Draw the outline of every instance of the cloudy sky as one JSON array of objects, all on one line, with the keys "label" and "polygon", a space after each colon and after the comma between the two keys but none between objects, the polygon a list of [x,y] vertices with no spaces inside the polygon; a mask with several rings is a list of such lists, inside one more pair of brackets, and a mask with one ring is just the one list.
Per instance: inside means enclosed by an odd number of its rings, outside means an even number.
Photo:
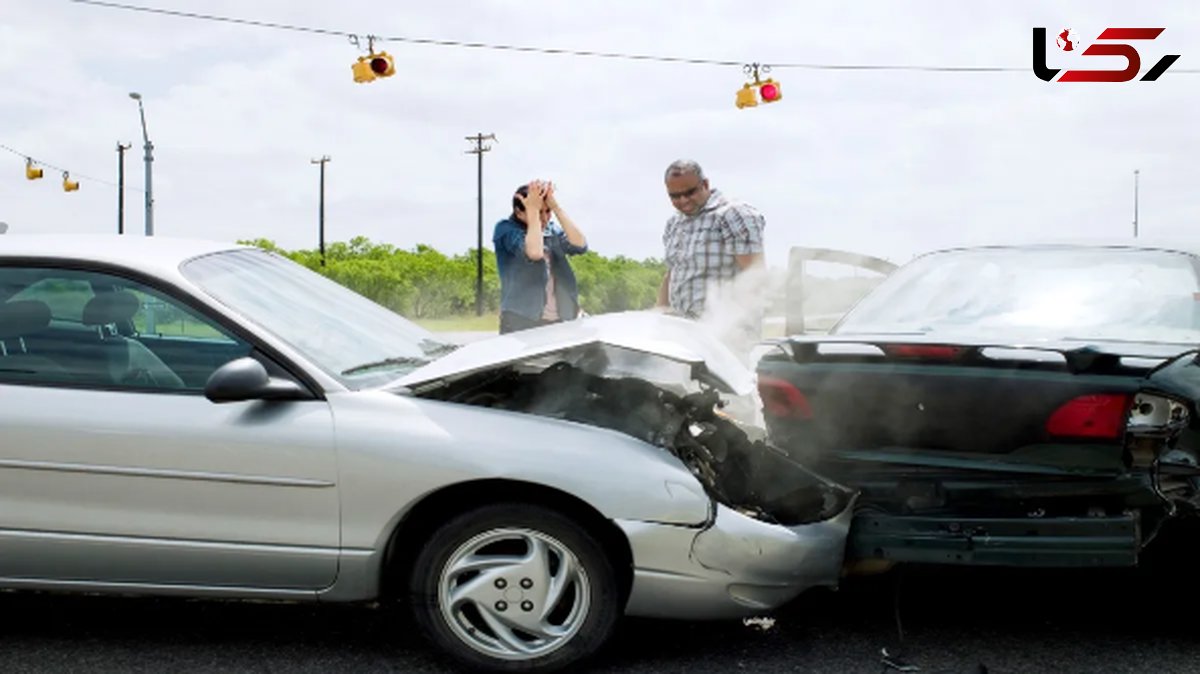
[{"label": "cloudy sky", "polygon": [[[1133,230],[1133,169],[1140,169],[1140,224],[1143,236],[1197,236],[1200,168],[1200,23],[1192,2],[875,1],[839,2],[758,1],[488,0],[298,2],[285,0],[128,0],[133,4],[355,33],[677,56],[740,62],[1009,67],[1014,72],[884,72],[775,68],[784,96],[779,103],[739,111],[732,102],[745,77],[738,67],[635,61],[380,42],[396,59],[397,75],[365,85],[352,82],[350,65],[361,52],[346,37],[275,30],[103,8],[61,0],[0,0],[0,144],[67,170],[83,182],[80,192],[63,193],[57,171],[34,183],[23,179],[23,157],[0,150],[0,218],[14,232],[115,232],[117,194],[116,183],[118,140],[134,143],[126,158],[126,230],[142,232],[142,151],[137,106],[127,93],[141,91],[154,143],[155,234],[229,240],[266,237],[287,248],[316,247],[319,171],[310,160],[327,154],[327,242],[360,235],[408,249],[421,242],[454,253],[475,246],[476,161],[464,136],[493,132],[499,141],[483,161],[485,242],[517,184],[539,176],[557,182],[561,202],[601,253],[661,258],[661,228],[672,211],[661,182],[664,167],[676,157],[692,157],[704,166],[714,187],[754,204],[766,215],[768,259],[781,266],[791,245],[845,248],[901,261],[933,247],[1026,237],[1126,236]],[[1044,83],[1030,72],[1033,26],[1073,29],[1085,44],[1107,26],[1166,27],[1159,39],[1139,45],[1145,71],[1164,53],[1182,57],[1157,83]],[[1061,52],[1049,41],[1050,67],[1119,69],[1123,59]]]}]

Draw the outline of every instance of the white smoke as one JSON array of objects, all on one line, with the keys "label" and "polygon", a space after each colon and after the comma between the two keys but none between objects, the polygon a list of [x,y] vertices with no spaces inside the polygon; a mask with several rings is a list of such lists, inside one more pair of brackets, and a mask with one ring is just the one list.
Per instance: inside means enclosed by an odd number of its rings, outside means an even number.
[{"label": "white smoke", "polygon": [[782,291],[782,279],[771,274],[765,264],[756,264],[742,271],[730,281],[709,283],[706,292],[705,308],[698,321],[702,328],[709,332],[732,350],[746,365],[751,366],[751,354],[755,345],[762,341],[764,319],[774,297]]},{"label": "white smoke", "polygon": [[[766,265],[760,263],[743,270],[730,281],[709,284],[706,293],[705,308],[698,320],[700,329],[707,331],[726,346],[751,372],[755,369],[760,351],[755,348],[763,339],[763,326],[766,313],[777,293],[782,292],[782,279],[772,275]],[[762,428],[764,423],[761,398],[755,389],[748,396],[728,397],[725,412],[740,423],[751,428]]]}]

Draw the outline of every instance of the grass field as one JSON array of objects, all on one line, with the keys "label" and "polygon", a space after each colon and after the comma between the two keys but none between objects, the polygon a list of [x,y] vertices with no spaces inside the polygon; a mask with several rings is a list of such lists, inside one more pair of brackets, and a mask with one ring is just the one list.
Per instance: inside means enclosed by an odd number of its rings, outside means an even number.
[{"label": "grass field", "polygon": [[[434,319],[415,319],[414,322],[434,332],[498,332],[499,316],[493,314],[482,316],[467,315]],[[764,339],[784,336],[784,322],[782,317],[775,317],[764,320]],[[812,328],[821,329],[826,329],[831,322],[828,317],[820,316],[813,321]]]},{"label": "grass field", "polygon": [[499,324],[499,316],[495,314],[485,314],[481,316],[470,315],[433,319],[413,319],[416,323],[429,330],[436,332],[456,332],[479,331],[498,332]]}]

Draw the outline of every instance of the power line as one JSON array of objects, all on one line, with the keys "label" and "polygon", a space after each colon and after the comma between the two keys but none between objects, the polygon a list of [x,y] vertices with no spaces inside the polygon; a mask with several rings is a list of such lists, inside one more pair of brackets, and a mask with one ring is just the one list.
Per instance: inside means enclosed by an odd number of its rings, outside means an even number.
[{"label": "power line", "polygon": [[[401,36],[366,36],[375,40],[422,45],[585,57],[732,67],[742,67],[746,62],[730,60],[561,48]],[[255,20],[126,4],[101,0],[69,0],[75,3],[120,10],[133,11],[192,19],[237,24],[262,28],[317,34],[343,36],[357,42],[359,34],[342,30]],[[903,71],[980,73],[1003,72],[1028,72],[1028,67],[974,66],[930,66],[891,64],[839,64],[812,62],[770,63],[772,68],[842,71]],[[1176,73],[1199,73],[1199,69],[1172,69]]]},{"label": "power line", "polygon": [[[727,66],[741,66],[741,62],[736,61],[639,54],[540,47],[400,36],[381,37],[373,36],[375,40],[425,45],[553,54],[697,64]],[[141,12],[193,19],[229,23],[282,30],[358,38],[359,34],[348,31],[246,19],[125,4],[100,0],[70,0],[76,3],[107,8]]]},{"label": "power line", "polygon": [[326,29],[306,27],[270,22],[259,21],[171,10],[95,0],[71,0],[71,2],[109,8],[142,12],[205,20],[216,21],[292,31],[344,36],[352,36],[349,32]]},{"label": "power line", "polygon": [[[121,186],[113,182],[72,171],[38,159],[25,153],[3,144],[0,144],[0,148],[20,157],[33,164],[51,169],[57,171],[70,174],[74,178],[82,178],[92,182],[103,184],[112,187],[120,189]],[[137,191],[144,191],[140,189],[127,187],[124,189],[131,189]]]}]

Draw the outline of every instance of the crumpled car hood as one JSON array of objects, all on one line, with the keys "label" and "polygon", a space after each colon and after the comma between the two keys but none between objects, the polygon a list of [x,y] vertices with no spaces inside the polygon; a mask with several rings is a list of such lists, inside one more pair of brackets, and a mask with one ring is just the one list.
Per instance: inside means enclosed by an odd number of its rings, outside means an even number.
[{"label": "crumpled car hood", "polygon": [[679,382],[681,375],[710,385],[726,393],[748,396],[755,388],[754,374],[724,344],[693,321],[656,312],[640,311],[605,314],[498,336],[468,344],[404,376],[395,384],[413,389],[456,380],[469,375],[508,364],[546,359],[568,362],[592,374],[607,376],[633,376],[652,382]]}]

